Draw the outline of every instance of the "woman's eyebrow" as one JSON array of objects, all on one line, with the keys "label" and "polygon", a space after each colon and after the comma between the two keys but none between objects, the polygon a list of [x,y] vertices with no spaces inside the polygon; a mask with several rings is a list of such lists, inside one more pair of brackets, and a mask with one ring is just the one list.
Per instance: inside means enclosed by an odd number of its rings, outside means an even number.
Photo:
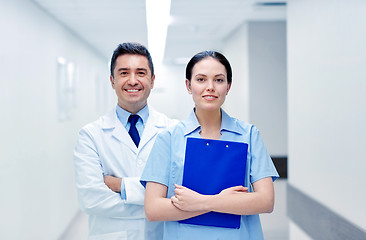
[{"label": "woman's eyebrow", "polygon": [[[207,75],[200,73],[199,73],[195,75],[195,77],[199,76],[203,76],[206,77]],[[216,74],[215,77],[221,76],[226,77],[226,75],[222,73],[218,74]]]},{"label": "woman's eyebrow", "polygon": [[200,76],[207,76],[205,74],[199,73],[195,75],[195,77]]},{"label": "woman's eyebrow", "polygon": [[225,78],[226,75],[221,73],[214,76],[224,76]]}]

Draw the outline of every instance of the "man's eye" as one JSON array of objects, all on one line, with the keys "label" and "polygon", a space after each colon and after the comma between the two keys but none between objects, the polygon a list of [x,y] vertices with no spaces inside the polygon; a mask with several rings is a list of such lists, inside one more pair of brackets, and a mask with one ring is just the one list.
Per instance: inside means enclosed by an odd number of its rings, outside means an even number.
[{"label": "man's eye", "polygon": [[127,75],[129,73],[127,72],[121,72],[120,75]]},{"label": "man's eye", "polygon": [[145,76],[145,72],[138,72],[138,75],[141,76]]}]

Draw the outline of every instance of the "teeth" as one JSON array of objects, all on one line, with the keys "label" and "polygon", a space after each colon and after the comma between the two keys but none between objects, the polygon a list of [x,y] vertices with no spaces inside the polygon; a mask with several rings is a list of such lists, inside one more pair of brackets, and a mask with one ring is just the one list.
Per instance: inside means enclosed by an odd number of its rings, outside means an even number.
[{"label": "teeth", "polygon": [[216,97],[210,96],[205,96],[205,98],[212,99]]},{"label": "teeth", "polygon": [[133,89],[129,89],[131,90],[127,90],[127,92],[138,92],[140,90]]}]

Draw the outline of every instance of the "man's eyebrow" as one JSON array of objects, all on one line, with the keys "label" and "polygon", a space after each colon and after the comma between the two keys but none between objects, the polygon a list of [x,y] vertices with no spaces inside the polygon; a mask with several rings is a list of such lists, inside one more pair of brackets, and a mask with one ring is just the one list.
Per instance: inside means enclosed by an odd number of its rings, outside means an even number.
[{"label": "man's eyebrow", "polygon": [[119,71],[123,71],[130,70],[130,69],[126,67],[122,67],[117,70],[119,73]]},{"label": "man's eyebrow", "polygon": [[137,68],[138,71],[146,71],[147,73],[147,69],[145,68]]}]

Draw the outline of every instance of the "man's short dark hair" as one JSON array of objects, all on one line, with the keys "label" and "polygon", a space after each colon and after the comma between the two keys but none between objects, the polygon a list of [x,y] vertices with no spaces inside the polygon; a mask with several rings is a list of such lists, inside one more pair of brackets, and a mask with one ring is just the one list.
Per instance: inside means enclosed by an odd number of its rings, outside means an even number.
[{"label": "man's short dark hair", "polygon": [[151,73],[151,77],[154,76],[154,69],[152,59],[150,54],[146,47],[144,46],[139,43],[131,42],[127,42],[125,43],[119,44],[117,48],[115,49],[113,54],[111,60],[110,68],[111,76],[114,77],[114,69],[116,65],[116,61],[119,56],[126,54],[132,54],[141,55],[146,57],[148,61],[148,65],[150,69]]}]

